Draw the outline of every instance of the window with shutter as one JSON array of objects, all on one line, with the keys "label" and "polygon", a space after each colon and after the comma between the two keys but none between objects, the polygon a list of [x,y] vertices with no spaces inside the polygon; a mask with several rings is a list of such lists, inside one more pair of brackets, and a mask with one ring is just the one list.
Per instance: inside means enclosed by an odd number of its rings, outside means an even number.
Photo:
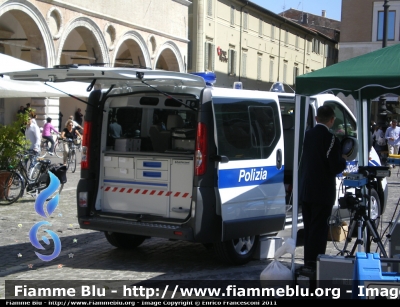
[{"label": "window with shutter", "polygon": [[287,83],[287,66],[288,66],[286,61],[285,60],[283,67],[283,79],[284,83]]},{"label": "window with shutter", "polygon": [[263,21],[261,18],[259,21],[259,36],[262,36],[263,34]]},{"label": "window with shutter", "polygon": [[243,15],[243,29],[247,31],[248,29],[248,12],[245,11]]},{"label": "window with shutter", "polygon": [[205,71],[214,71],[214,64],[215,58],[214,60],[215,51],[214,44],[210,42],[206,42],[205,45],[205,58],[204,62],[205,66],[204,65]]},{"label": "window with shutter", "polygon": [[271,25],[271,40],[273,41],[275,38],[275,26],[273,25]]},{"label": "window with shutter", "polygon": [[236,52],[237,51],[233,50],[233,63],[232,61],[233,65],[233,75],[236,76]]},{"label": "window with shutter", "polygon": [[205,41],[205,45],[204,60],[204,69],[206,72],[208,68],[209,56],[208,49],[209,51],[208,44],[210,43],[206,42]]},{"label": "window with shutter", "polygon": [[270,82],[274,82],[274,76],[273,72],[274,68],[274,61],[272,57],[270,60],[269,75],[269,80]]},{"label": "window with shutter", "polygon": [[261,80],[263,78],[261,77],[262,71],[262,57],[260,56],[258,56],[257,61],[257,80]]},{"label": "window with shutter", "polygon": [[188,48],[188,56],[187,65],[187,69],[190,70],[192,69],[192,44],[193,44],[190,38],[189,37]]},{"label": "window with shutter", "polygon": [[247,54],[248,53],[244,52],[242,54],[242,75],[243,77],[247,77],[246,71],[247,65]]},{"label": "window with shutter", "polygon": [[228,74],[232,76],[235,76],[236,74],[236,51],[232,49],[231,48],[228,52]]},{"label": "window with shutter", "polygon": [[211,43],[209,45],[210,49],[209,50],[209,63],[210,61],[209,69],[210,71],[214,71],[215,63],[215,45]]},{"label": "window with shutter", "polygon": [[208,0],[207,3],[207,15],[211,17],[212,17],[212,12],[213,0]]},{"label": "window with shutter", "polygon": [[299,74],[299,69],[297,65],[294,66],[293,75],[293,85],[297,84],[296,83],[296,78]]},{"label": "window with shutter", "polygon": [[230,22],[231,26],[234,26],[235,24],[235,8],[236,7],[232,6],[231,7]]}]

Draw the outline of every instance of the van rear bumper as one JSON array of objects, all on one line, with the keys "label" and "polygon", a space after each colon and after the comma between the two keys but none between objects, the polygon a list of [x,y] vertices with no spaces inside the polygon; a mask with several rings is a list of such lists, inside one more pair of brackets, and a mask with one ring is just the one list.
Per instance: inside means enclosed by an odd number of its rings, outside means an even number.
[{"label": "van rear bumper", "polygon": [[78,221],[81,228],[100,231],[105,231],[123,233],[146,236],[189,241],[193,241],[193,229],[186,227],[182,227],[178,225],[173,225],[164,223],[131,221],[118,219],[117,218],[103,217],[95,216],[97,217],[83,218],[79,218]]}]

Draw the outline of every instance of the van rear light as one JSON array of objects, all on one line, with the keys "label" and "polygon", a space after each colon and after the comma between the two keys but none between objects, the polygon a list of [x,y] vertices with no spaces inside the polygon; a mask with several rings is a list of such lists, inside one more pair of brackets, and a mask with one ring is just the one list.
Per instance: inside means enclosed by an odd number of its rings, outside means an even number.
[{"label": "van rear light", "polygon": [[83,138],[82,142],[81,169],[89,169],[89,163],[90,145],[91,132],[92,126],[92,122],[90,121],[85,121],[84,124]]},{"label": "van rear light", "polygon": [[79,202],[78,200],[79,207],[87,207],[87,203],[88,193],[86,192],[79,192]]},{"label": "van rear light", "polygon": [[196,146],[195,157],[195,175],[197,176],[204,175],[204,174],[206,170],[207,146],[207,132],[206,125],[203,123],[199,122],[197,126]]}]

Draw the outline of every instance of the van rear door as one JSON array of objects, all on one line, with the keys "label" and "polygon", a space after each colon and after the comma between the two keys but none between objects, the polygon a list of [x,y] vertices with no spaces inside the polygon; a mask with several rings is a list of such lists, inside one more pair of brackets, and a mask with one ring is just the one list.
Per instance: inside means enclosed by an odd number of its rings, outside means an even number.
[{"label": "van rear door", "polygon": [[224,89],[212,89],[212,99],[216,136],[217,153],[220,158],[217,167],[218,176],[217,197],[220,201],[219,208],[223,224],[222,241],[247,236],[280,231],[283,227],[285,219],[285,193],[283,181],[284,161],[284,151],[281,120],[277,96],[272,93]]}]

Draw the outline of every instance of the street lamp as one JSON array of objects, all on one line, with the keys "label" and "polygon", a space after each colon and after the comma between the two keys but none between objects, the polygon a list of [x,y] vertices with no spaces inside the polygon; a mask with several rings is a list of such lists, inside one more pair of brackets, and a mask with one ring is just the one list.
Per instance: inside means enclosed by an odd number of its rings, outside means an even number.
[{"label": "street lamp", "polygon": [[384,9],[384,13],[383,30],[383,35],[382,48],[386,47],[387,45],[387,41],[388,23],[388,15],[389,3],[388,5],[389,0],[385,0],[383,5]]},{"label": "street lamp", "polygon": [[387,110],[386,101],[386,100],[385,96],[380,96],[378,103],[378,112],[379,116],[378,121],[378,125],[382,127],[382,128],[386,128],[387,126],[387,118],[388,114],[391,114],[391,112]]}]

